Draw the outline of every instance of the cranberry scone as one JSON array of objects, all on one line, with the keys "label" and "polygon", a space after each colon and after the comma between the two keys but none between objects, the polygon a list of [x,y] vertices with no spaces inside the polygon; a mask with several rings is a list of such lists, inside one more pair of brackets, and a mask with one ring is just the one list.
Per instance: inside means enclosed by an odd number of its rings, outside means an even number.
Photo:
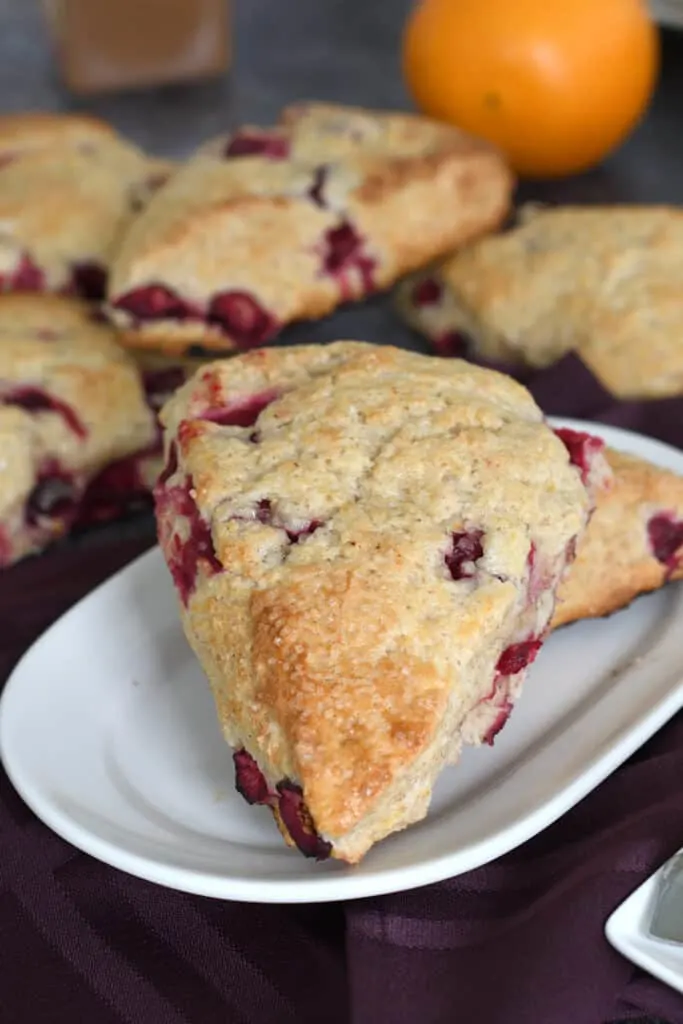
[{"label": "cranberry scone", "polygon": [[177,591],[184,630],[210,681],[223,734],[233,749],[238,789],[249,802],[269,805],[286,840],[310,856],[357,862],[377,840],[425,816],[434,782],[443,765],[457,760],[462,745],[489,742],[503,726],[550,624],[556,587],[587,521],[592,502],[587,485],[597,485],[608,472],[599,441],[580,433],[560,437],[550,429],[527,391],[510,378],[466,363],[353,342],[259,350],[204,367],[162,409],[167,463],[155,491],[159,540]]},{"label": "cranberry scone", "polygon": [[109,125],[84,115],[30,114],[0,116],[0,216],[3,226],[0,242],[0,292],[66,292],[97,300],[104,298],[108,266],[124,232],[171,170],[169,164],[150,159],[134,145],[120,137]]},{"label": "cranberry scone", "polygon": [[416,116],[310,103],[287,108],[274,128],[249,127],[205,145],[152,201],[127,234],[113,264],[109,292],[109,313],[131,345],[181,350],[195,343],[219,350],[247,349],[271,340],[286,323],[323,316],[344,302],[356,300],[393,283],[398,277],[499,223],[508,210],[513,181],[501,156],[487,144],[454,128]]},{"label": "cranberry scone", "polygon": [[683,210],[664,207],[535,207],[522,208],[518,225],[506,232],[475,240],[435,266],[402,283],[398,295],[399,306],[410,323],[427,336],[442,355],[465,354],[469,346],[485,359],[540,368],[549,365],[573,349],[609,392],[620,398],[658,398],[683,393],[683,291],[679,285],[683,274]]},{"label": "cranberry scone", "polygon": [[[85,525],[110,520],[137,510],[150,509],[152,502],[152,491],[164,464],[161,431],[158,422],[155,440],[144,448],[107,465],[89,484],[79,509],[77,525]],[[159,353],[143,350],[128,350],[139,372],[147,403],[156,416],[164,404],[181,385],[192,376],[205,359],[194,357],[168,357]],[[112,337],[119,337],[112,330]]]},{"label": "cranberry scone", "polygon": [[85,302],[56,296],[8,295],[0,297],[0,567],[7,566],[65,534],[78,519],[90,482],[109,464],[148,452],[157,444],[157,421],[147,402],[135,361],[117,344],[112,329],[93,320],[90,307]]},{"label": "cranberry scone", "polygon": [[657,589],[669,581],[683,578],[683,477],[636,457],[608,448],[605,454],[613,473],[612,481],[598,489],[596,507],[588,528],[579,542],[576,558],[560,587],[553,622],[553,628],[580,619],[607,615],[625,606],[641,593]]}]

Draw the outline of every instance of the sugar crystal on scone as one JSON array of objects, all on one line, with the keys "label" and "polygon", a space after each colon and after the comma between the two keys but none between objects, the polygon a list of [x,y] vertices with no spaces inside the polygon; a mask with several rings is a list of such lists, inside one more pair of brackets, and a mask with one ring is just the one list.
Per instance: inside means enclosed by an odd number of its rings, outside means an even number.
[{"label": "sugar crystal on scone", "polygon": [[223,734],[235,750],[238,788],[249,802],[269,805],[286,840],[310,856],[357,861],[379,840],[425,816],[435,780],[444,765],[457,761],[463,744],[492,743],[517,699],[527,669],[537,656],[552,618],[556,590],[593,508],[590,487],[608,474],[600,444],[587,435],[558,437],[525,389],[509,377],[463,363],[353,342],[328,345],[259,350],[202,368],[163,408],[166,464],[155,493],[160,543],[176,588],[185,632],[210,681]]}]

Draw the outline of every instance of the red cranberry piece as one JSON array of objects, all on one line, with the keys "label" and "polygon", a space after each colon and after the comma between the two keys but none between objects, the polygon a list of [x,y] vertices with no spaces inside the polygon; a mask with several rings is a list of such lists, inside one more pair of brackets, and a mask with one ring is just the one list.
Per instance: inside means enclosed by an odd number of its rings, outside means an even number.
[{"label": "red cranberry piece", "polygon": [[324,236],[323,271],[329,275],[341,278],[343,297],[347,299],[353,297],[344,278],[347,272],[355,270],[360,274],[364,291],[368,292],[374,290],[374,278],[375,260],[363,253],[363,239],[349,222],[343,222],[339,225],[327,231]]},{"label": "red cranberry piece", "polygon": [[443,287],[435,278],[427,278],[417,283],[412,290],[412,301],[415,306],[422,307],[436,304],[441,300],[443,293]]},{"label": "red cranberry piece", "polygon": [[506,676],[496,673],[490,693],[479,702],[495,712],[495,716],[485,733],[481,734],[481,742],[493,745],[495,738],[505,725],[510,715],[514,705],[510,697],[510,679]]},{"label": "red cranberry piece", "polygon": [[576,431],[569,428],[559,428],[554,431],[567,448],[571,464],[575,466],[580,470],[582,481],[587,484],[594,457],[604,449],[604,443],[601,439],[584,432]]},{"label": "red cranberry piece", "polygon": [[534,605],[549,583],[548,574],[542,562],[539,562],[537,549],[535,543],[532,541],[527,559],[528,574],[528,606]]},{"label": "red cranberry piece", "polygon": [[224,157],[229,158],[260,156],[273,160],[282,160],[288,158],[290,151],[290,144],[287,138],[270,134],[251,132],[242,132],[235,135],[226,146],[223,152]]},{"label": "red cranberry piece", "polygon": [[278,391],[273,389],[259,393],[235,399],[225,406],[210,408],[203,413],[200,419],[205,420],[224,426],[233,426],[246,427],[253,426],[257,421],[262,411],[273,401],[278,397]]},{"label": "red cranberry piece", "polygon": [[72,280],[73,290],[80,296],[91,301],[99,301],[104,299],[106,293],[107,271],[102,265],[94,261],[85,261],[74,266],[72,270]]},{"label": "red cranberry piece", "polygon": [[308,195],[314,204],[322,208],[326,208],[327,204],[324,195],[324,189],[326,184],[328,173],[328,166],[322,165],[314,170],[313,183],[308,191]]},{"label": "red cranberry piece", "polygon": [[48,411],[60,414],[68,426],[81,440],[87,436],[87,430],[73,409],[66,403],[49,394],[41,389],[30,386],[22,386],[4,393],[0,392],[0,404],[16,406],[32,413]]},{"label": "red cranberry piece", "polygon": [[43,272],[28,256],[24,255],[15,269],[8,278],[3,278],[3,284],[5,284],[6,290],[31,292],[43,290],[45,286],[45,278]]},{"label": "red cranberry piece", "polygon": [[313,519],[307,525],[297,530],[287,530],[287,536],[292,544],[296,544],[303,538],[311,535],[324,524],[321,521]]},{"label": "red cranberry piece", "polygon": [[444,333],[433,339],[433,345],[438,355],[444,357],[465,357],[469,348],[469,340],[465,333],[458,331],[449,331]]},{"label": "red cranberry piece", "polygon": [[141,474],[141,463],[143,459],[160,453],[161,445],[160,438],[146,448],[105,467],[89,484],[79,506],[77,524],[81,526],[108,521],[124,514],[148,507],[152,499],[150,491]]},{"label": "red cranberry piece", "polygon": [[272,525],[272,505],[270,499],[263,499],[258,502],[256,509],[256,520],[261,523],[267,525]]},{"label": "red cranberry piece", "polygon": [[532,639],[510,645],[504,650],[500,656],[496,666],[496,671],[502,675],[514,675],[520,672],[535,660],[542,645],[542,640]]},{"label": "red cranberry piece", "polygon": [[108,465],[92,482],[88,490],[89,495],[96,498],[100,496],[104,499],[144,492],[146,489],[140,478],[139,464],[142,453],[138,453]]},{"label": "red cranberry piece", "polygon": [[512,702],[506,699],[500,707],[497,715],[489,729],[483,738],[483,742],[492,747],[496,737],[502,730],[509,718],[514,706]]},{"label": "red cranberry piece", "polygon": [[312,519],[304,526],[297,530],[289,530],[273,522],[272,502],[268,499],[261,499],[258,503],[256,508],[255,519],[262,524],[284,529],[291,544],[296,544],[304,537],[309,536],[316,531],[322,525],[322,521]]},{"label": "red cranberry piece", "polygon": [[158,479],[157,486],[163,486],[177,471],[178,467],[177,446],[175,442],[171,442],[166,463],[164,469],[162,470]]},{"label": "red cranberry piece", "polygon": [[250,348],[268,341],[277,334],[279,326],[274,317],[270,314],[247,292],[235,291],[217,294],[212,300],[206,318],[208,322],[216,325],[232,338],[240,348]]},{"label": "red cranberry piece", "polygon": [[74,517],[77,510],[78,493],[71,475],[62,469],[56,462],[51,460],[42,468],[37,482],[27,500],[25,508],[25,518],[28,525],[37,527],[45,519],[54,519],[70,520]]},{"label": "red cranberry piece", "polygon": [[192,482],[189,477],[183,486],[175,486],[168,489],[158,485],[155,491],[155,498],[160,512],[167,507],[172,519],[181,518],[185,519],[187,536],[183,539],[176,533],[171,533],[166,544],[165,553],[168,566],[182,602],[186,605],[195,588],[197,574],[200,563],[213,573],[221,572],[224,568],[216,556],[209,526],[202,517],[191,494]]},{"label": "red cranberry piece", "polygon": [[185,370],[179,366],[174,366],[164,369],[144,372],[142,380],[148,404],[153,411],[159,410],[165,402],[186,380]]},{"label": "red cranberry piece", "polygon": [[677,520],[672,513],[661,513],[652,517],[648,522],[647,527],[650,546],[654,557],[671,572],[677,568],[683,554],[680,550],[683,546],[683,521]]},{"label": "red cranberry piece", "polygon": [[249,804],[269,804],[278,798],[269,788],[266,780],[255,760],[245,749],[233,752],[233,759],[235,767],[235,785],[237,790]]},{"label": "red cranberry piece", "polygon": [[345,269],[355,261],[362,246],[362,241],[356,230],[346,221],[339,226],[328,231],[325,236],[327,251],[324,256],[324,270],[331,274],[336,274]]},{"label": "red cranberry piece", "polygon": [[331,844],[323,840],[317,833],[310,813],[304,801],[301,788],[288,780],[284,780],[276,785],[279,796],[278,809],[281,820],[294,843],[304,856],[318,860],[323,860],[329,857],[332,849]]},{"label": "red cranberry piece", "polygon": [[475,574],[473,564],[483,556],[482,539],[484,535],[483,531],[475,530],[466,532],[453,533],[451,550],[445,554],[445,561],[453,579],[458,580],[465,578],[471,578]]},{"label": "red cranberry piece", "polygon": [[195,318],[199,318],[199,313],[170,289],[158,284],[138,288],[124,294],[113,302],[113,306],[128,313],[138,321],[164,319],[183,320]]}]

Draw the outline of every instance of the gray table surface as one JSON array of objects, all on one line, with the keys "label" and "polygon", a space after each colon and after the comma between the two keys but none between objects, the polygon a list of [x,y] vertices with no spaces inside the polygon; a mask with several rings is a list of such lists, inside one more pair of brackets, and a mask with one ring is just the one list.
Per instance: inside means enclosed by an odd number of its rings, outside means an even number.
[{"label": "gray table surface", "polygon": [[[57,79],[38,0],[0,0],[0,111],[84,109],[108,119],[143,146],[161,155],[182,156],[207,138],[241,122],[268,123],[284,103],[309,98],[398,109],[411,105],[400,77],[399,48],[401,29],[412,0],[237,0],[233,7],[234,67],[224,80],[81,101],[66,94]],[[683,34],[666,32],[663,41],[664,66],[659,90],[648,116],[622,149],[600,168],[573,179],[551,183],[524,183],[519,190],[522,198],[588,202],[683,202],[683,134],[680,130],[683,99]],[[356,308],[344,310],[318,324],[299,326],[289,338],[313,340],[353,337],[420,348],[423,342],[397,322],[386,300],[379,298]],[[152,537],[152,518],[143,515],[127,522],[97,530],[74,543],[95,548],[119,543],[124,537]]]}]

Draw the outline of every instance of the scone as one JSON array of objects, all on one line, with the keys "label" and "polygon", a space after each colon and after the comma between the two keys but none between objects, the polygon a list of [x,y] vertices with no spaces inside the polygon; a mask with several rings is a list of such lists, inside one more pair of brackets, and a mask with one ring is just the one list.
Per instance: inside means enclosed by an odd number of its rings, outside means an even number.
[{"label": "scone", "polygon": [[286,109],[275,128],[248,128],[205,145],[153,200],[125,237],[112,268],[108,311],[131,345],[181,350],[195,343],[219,350],[247,349],[269,341],[288,322],[324,316],[343,302],[357,300],[394,282],[398,277],[501,222],[508,208],[512,186],[511,174],[496,150],[458,130],[417,116],[316,104],[303,104]]},{"label": "scone", "polygon": [[0,116],[0,292],[68,292],[92,299],[104,298],[108,265],[123,232],[146,203],[155,188],[169,172],[169,164],[152,160],[104,123],[83,115],[29,114]]},{"label": "scone", "polygon": [[[161,432],[158,422],[155,441],[143,449],[107,465],[89,484],[79,508],[77,525],[84,526],[106,521],[151,507],[153,488],[164,465]],[[138,369],[148,406],[156,415],[176,390],[193,375],[207,358],[171,356],[145,350],[128,350]],[[119,337],[111,328],[113,337]]]},{"label": "scone", "polygon": [[135,361],[117,344],[111,328],[94,321],[87,303],[55,296],[6,295],[0,298],[0,567],[8,565],[63,535],[78,519],[87,484],[109,463],[148,451],[157,441],[155,415],[148,406]]},{"label": "scone", "polygon": [[588,527],[578,545],[576,558],[560,587],[553,622],[554,628],[579,619],[606,615],[625,606],[641,593],[657,589],[670,580],[683,578],[683,478],[674,473],[628,454],[608,449],[606,455],[613,472],[613,482],[597,491],[597,505]]},{"label": "scone", "polygon": [[659,398],[683,393],[683,211],[668,207],[568,207],[523,209],[518,227],[474,241],[432,268],[401,284],[398,302],[408,321],[430,338],[441,355],[464,354],[470,345],[475,354],[489,360],[541,368],[573,349],[610,393],[620,398]]},{"label": "scone", "polygon": [[526,390],[508,377],[463,363],[355,342],[260,350],[202,368],[162,409],[167,464],[155,492],[160,544],[178,593],[183,626],[211,684],[224,737],[235,749],[237,787],[249,802],[270,805],[286,840],[310,856],[358,861],[375,842],[425,816],[435,778],[444,765],[457,760],[462,745],[489,742],[503,726],[550,624],[557,584],[588,518],[591,502],[586,484],[599,484],[608,472],[599,441],[581,433],[554,434]]}]

